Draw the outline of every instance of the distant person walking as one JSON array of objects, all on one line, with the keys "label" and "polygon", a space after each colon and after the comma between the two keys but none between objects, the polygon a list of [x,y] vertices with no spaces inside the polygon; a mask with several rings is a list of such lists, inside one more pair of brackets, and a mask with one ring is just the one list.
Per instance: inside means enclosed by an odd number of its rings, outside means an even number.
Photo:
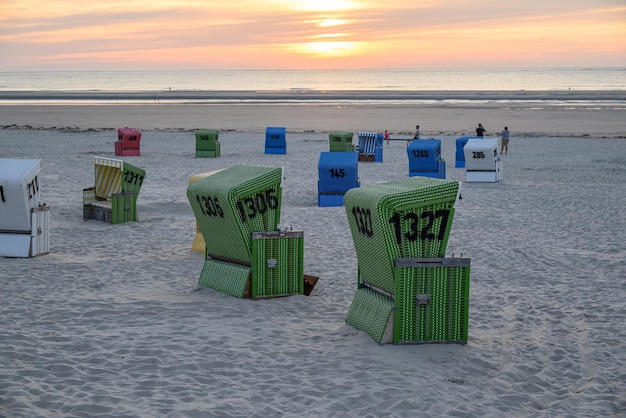
[{"label": "distant person walking", "polygon": [[503,154],[507,154],[508,152],[508,147],[510,135],[510,131],[509,131],[507,126],[505,126],[503,130],[501,132],[501,148],[500,153]]},{"label": "distant person walking", "polygon": [[477,128],[476,129],[476,136],[479,137],[483,137],[486,130],[481,123],[479,123]]},{"label": "distant person walking", "polygon": [[383,135],[387,145],[389,145],[390,136],[389,135],[387,130],[385,130]]},{"label": "distant person walking", "polygon": [[413,139],[420,139],[421,137],[421,133],[420,126],[418,125],[416,125],[416,130]]}]

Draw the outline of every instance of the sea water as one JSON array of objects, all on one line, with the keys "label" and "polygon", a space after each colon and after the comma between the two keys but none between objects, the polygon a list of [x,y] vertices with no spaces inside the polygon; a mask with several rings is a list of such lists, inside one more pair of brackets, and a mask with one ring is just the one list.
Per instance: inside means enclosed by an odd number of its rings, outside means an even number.
[{"label": "sea water", "polygon": [[427,91],[482,90],[486,91],[507,90],[626,90],[626,68],[531,68],[527,69],[456,69],[374,70],[254,70],[160,71],[112,71],[0,72],[0,91],[200,91],[280,91],[309,90],[364,91],[368,90],[383,91]]},{"label": "sea water", "polygon": [[[392,93],[402,92],[473,91],[487,92],[506,91],[518,92],[543,91],[554,92],[617,91],[626,92],[626,68],[528,68],[524,69],[464,69],[372,70],[245,70],[165,71],[82,71],[28,72],[0,72],[0,104],[20,104],[27,103],[64,104],[79,103],[84,104],[119,103],[134,104],[157,103],[202,103],[206,104],[235,103],[292,103],[296,104],[335,103],[369,104],[403,102],[417,103],[442,102],[435,94],[432,99],[395,98]],[[332,98],[328,95],[315,99],[306,98],[291,93],[332,92],[337,93],[374,91],[378,93],[390,92],[387,98],[380,94],[375,98],[359,95]],[[625,101],[609,96],[582,101],[575,105],[590,106],[604,106],[624,108]],[[251,92],[250,97],[225,99],[200,98],[192,95],[205,92]],[[471,93],[466,97],[444,100],[451,103],[475,103],[485,99]],[[541,104],[564,105],[553,98],[536,96],[533,100]],[[287,92],[288,96],[259,99],[259,93]],[[61,97],[76,92],[81,92],[82,97]],[[495,100],[505,103],[528,100]],[[568,99],[566,106],[572,105],[577,99]],[[102,97],[109,92],[109,98]],[[112,101],[111,93],[115,93]]]}]

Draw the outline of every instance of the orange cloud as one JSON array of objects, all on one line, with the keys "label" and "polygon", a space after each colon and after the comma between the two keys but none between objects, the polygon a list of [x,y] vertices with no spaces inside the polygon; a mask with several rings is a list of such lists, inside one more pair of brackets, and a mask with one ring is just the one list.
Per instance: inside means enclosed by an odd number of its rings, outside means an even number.
[{"label": "orange cloud", "polygon": [[10,0],[0,3],[0,50],[3,56],[0,70],[23,69],[86,69],[151,68],[370,68],[475,67],[605,65],[626,65],[626,8],[611,0],[568,1],[559,0],[539,5],[534,1],[513,6],[494,0],[486,0],[484,7],[477,8],[474,2],[455,0],[428,1],[388,0],[383,4],[362,0],[272,0],[265,2],[240,1],[232,3],[197,0],[157,1],[137,0],[98,2],[73,1]]}]

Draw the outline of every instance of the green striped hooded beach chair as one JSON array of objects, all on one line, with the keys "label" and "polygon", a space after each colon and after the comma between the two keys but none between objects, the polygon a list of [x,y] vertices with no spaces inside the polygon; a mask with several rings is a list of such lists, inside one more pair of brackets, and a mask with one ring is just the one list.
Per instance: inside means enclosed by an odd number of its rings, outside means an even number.
[{"label": "green striped hooded beach chair", "polygon": [[83,190],[83,211],[84,219],[95,219],[115,224],[138,220],[136,208],[138,196],[146,174],[144,170],[122,160],[95,156],[94,161],[94,170],[95,186]]},{"label": "green striped hooded beach chair", "polygon": [[346,319],[346,323],[366,332],[379,343],[466,342],[469,289],[469,259],[446,259],[445,253],[461,182],[422,177],[411,177],[394,181],[351,189],[345,194],[344,203],[355,248],[358,262],[357,290]]},{"label": "green striped hooded beach chair", "polygon": [[306,294],[306,285],[303,270],[303,231],[279,231],[283,171],[282,167],[272,167],[237,165],[196,179],[188,185],[187,195],[196,218],[199,230],[205,241],[205,260],[199,280],[200,284],[239,298],[254,298],[278,296],[293,294]]}]

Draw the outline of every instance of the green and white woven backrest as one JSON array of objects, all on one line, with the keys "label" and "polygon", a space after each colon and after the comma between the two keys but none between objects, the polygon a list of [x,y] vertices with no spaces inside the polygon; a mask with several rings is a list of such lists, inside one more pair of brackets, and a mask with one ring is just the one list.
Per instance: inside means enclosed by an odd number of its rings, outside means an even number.
[{"label": "green and white woven backrest", "polygon": [[350,190],[345,194],[344,203],[357,256],[361,280],[392,294],[395,294],[394,271],[394,261],[398,258],[429,258],[442,257],[445,252],[454,214],[454,206],[460,190],[460,183],[455,181],[421,177],[411,177],[384,183],[364,186]]},{"label": "green and white woven backrest", "polygon": [[270,167],[238,165],[220,171],[189,184],[187,191],[187,195],[198,223],[199,228],[206,243],[206,254],[237,260],[248,263],[251,261],[251,233],[276,230],[280,221],[280,212],[282,193],[281,183],[283,171],[281,167]]}]

